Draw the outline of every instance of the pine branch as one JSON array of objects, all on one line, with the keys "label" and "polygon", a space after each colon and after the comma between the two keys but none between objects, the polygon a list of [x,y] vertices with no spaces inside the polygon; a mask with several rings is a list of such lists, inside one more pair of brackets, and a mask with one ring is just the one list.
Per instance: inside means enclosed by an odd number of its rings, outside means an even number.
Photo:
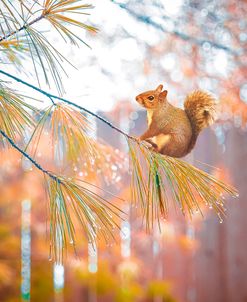
[{"label": "pine branch", "polygon": [[[66,17],[60,13],[76,13],[80,14],[79,10],[84,9],[92,8],[92,6],[87,4],[78,5],[76,6],[72,6],[79,0],[71,0],[69,1],[52,1],[54,2],[46,1],[41,13],[38,17],[27,23],[25,23],[20,27],[15,30],[8,33],[0,38],[0,43],[5,40],[14,35],[22,31],[27,29],[39,21],[45,18],[50,21],[51,24],[57,29],[59,29],[65,33],[68,37],[73,34],[65,27],[61,23],[63,22],[81,27],[87,30],[95,32],[97,30],[93,27],[85,24],[79,21],[77,21],[71,18]],[[5,6],[9,9],[6,3]],[[73,39],[71,41],[75,42]],[[24,8],[28,9],[27,7]],[[82,13],[85,14],[87,13]]]},{"label": "pine branch", "polygon": [[5,132],[0,129],[0,133],[10,144],[14,148],[26,158],[40,171],[44,173],[49,198],[50,208],[50,257],[53,257],[57,263],[62,263],[64,260],[64,250],[67,246],[68,242],[73,245],[75,250],[76,238],[76,234],[72,217],[78,220],[88,240],[95,246],[97,236],[102,236],[107,243],[114,238],[113,234],[113,230],[119,227],[115,220],[116,219],[121,219],[121,214],[125,213],[103,197],[94,192],[90,187],[101,189],[96,186],[88,183],[87,182],[56,175],[45,169],[26,152],[18,146],[15,143]]},{"label": "pine branch", "polygon": [[9,142],[11,146],[24,156],[26,158],[39,170],[54,180],[59,182],[59,181],[58,177],[53,174],[49,171],[45,169],[36,161],[27,153],[25,151],[15,144],[15,143],[4,131],[0,129],[0,132],[3,137]]},{"label": "pine branch", "polygon": [[2,70],[0,70],[0,74],[1,73],[10,78],[44,95],[47,97],[54,103],[53,99],[56,99],[63,102],[73,106],[85,112],[101,121],[110,127],[126,137],[135,141],[137,141],[138,140],[134,137],[129,135],[119,128],[114,125],[110,122],[99,115],[83,107],[68,100],[58,96],[51,94],[46,91],[31,84],[9,73]]},{"label": "pine branch", "polygon": [[36,110],[36,108],[30,105],[23,100],[23,95],[18,94],[13,90],[9,88],[2,82],[0,82],[0,127],[11,138],[15,139],[17,135],[21,137],[26,126],[30,130],[34,125],[33,119],[31,115],[28,111],[29,108],[32,112]]},{"label": "pine branch", "polygon": [[[104,118],[93,112],[68,100],[49,93],[14,76],[0,69],[0,73],[35,90],[51,99],[56,99],[75,107],[100,120],[110,127],[126,137],[129,147],[129,152],[132,168],[132,184],[131,188],[133,201],[140,203],[148,230],[150,227],[150,220],[152,228],[154,220],[158,220],[158,224],[160,217],[167,218],[168,209],[167,184],[170,189],[171,197],[175,204],[179,206],[184,215],[189,214],[190,218],[194,212],[201,211],[201,206],[208,206],[213,208],[222,222],[222,218],[225,214],[224,203],[224,194],[228,194],[234,197],[238,196],[237,190],[231,186],[220,181],[210,175],[179,159],[166,156],[160,154],[152,151],[148,144],[137,139],[131,136],[112,124]],[[140,164],[145,160],[146,166]],[[166,184],[163,179],[167,180]]]},{"label": "pine branch", "polygon": [[36,23],[44,18],[45,18],[45,14],[41,14],[41,15],[33,20],[26,24],[25,24],[19,28],[1,37],[0,38],[0,43],[5,40],[22,31],[26,29],[32,25]]},{"label": "pine branch", "polygon": [[[40,75],[38,71],[40,68],[44,77],[46,85],[50,86],[50,82],[49,77],[51,76],[60,94],[64,93],[61,76],[61,72],[67,75],[66,70],[63,66],[62,62],[66,62],[73,66],[66,57],[62,55],[58,49],[54,46],[40,30],[36,30],[33,25],[43,19],[47,20],[56,32],[62,37],[65,42],[69,41],[71,44],[79,46],[78,42],[82,43],[90,47],[78,34],[70,28],[80,28],[90,32],[97,32],[96,28],[86,24],[81,21],[81,15],[89,15],[83,11],[94,8],[89,4],[82,4],[81,0],[70,0],[62,1],[58,0],[50,1],[44,1],[42,6],[35,0],[32,6],[29,2],[30,7],[24,4],[24,0],[16,3],[17,9],[10,0],[2,0],[5,7],[5,11],[0,10],[0,16],[2,23],[0,21],[0,29],[2,33],[2,38],[0,35],[0,46],[12,45],[6,43],[7,39],[15,37],[19,41],[20,36],[25,42],[25,47],[19,47],[14,50],[22,52],[25,48],[25,53],[30,55],[37,80],[40,87]],[[11,61],[17,60],[17,55],[13,55],[9,57]],[[19,4],[21,8],[21,13],[18,12]],[[40,6],[35,10],[35,4]],[[36,19],[28,21],[31,17]],[[51,71],[49,76],[47,70]],[[22,33],[22,35],[17,34]]]},{"label": "pine branch", "polygon": [[128,142],[130,153],[132,175],[131,184],[132,199],[138,204],[142,211],[146,224],[147,230],[153,227],[154,220],[160,223],[161,218],[166,219],[172,202],[179,208],[183,214],[192,218],[193,213],[200,212],[203,217],[203,211],[205,207],[213,209],[218,216],[221,223],[226,215],[224,204],[225,194],[234,197],[238,196],[237,190],[233,187],[219,180],[207,173],[180,159],[162,155],[136,144],[129,140]]}]

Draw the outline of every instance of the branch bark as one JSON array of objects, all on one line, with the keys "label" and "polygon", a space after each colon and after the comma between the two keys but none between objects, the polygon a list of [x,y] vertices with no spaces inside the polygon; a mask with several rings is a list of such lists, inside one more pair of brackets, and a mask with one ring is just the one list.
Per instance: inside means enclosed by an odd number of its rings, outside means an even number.
[{"label": "branch bark", "polygon": [[103,122],[116,131],[128,138],[135,141],[135,142],[139,143],[139,141],[134,137],[129,135],[119,128],[112,124],[112,123],[105,119],[101,116],[87,109],[68,100],[63,98],[47,92],[23,80],[9,73],[2,70],[0,70],[0,73],[24,85],[44,95],[49,98],[52,102],[54,104],[53,98],[54,99],[56,99],[73,106],[85,112]]},{"label": "branch bark", "polygon": [[33,163],[35,167],[54,180],[58,182],[60,182],[60,180],[53,174],[49,171],[45,169],[36,161],[27,153],[18,146],[15,143],[4,131],[0,129],[0,133],[10,144],[10,145],[20,153],[31,162]]},{"label": "branch bark", "polygon": [[29,27],[35,23],[41,20],[45,17],[45,14],[42,13],[40,16],[26,24],[25,24],[18,29],[7,34],[7,35],[0,37],[0,43],[5,40],[14,35],[22,31],[23,30],[24,30],[28,27]]}]

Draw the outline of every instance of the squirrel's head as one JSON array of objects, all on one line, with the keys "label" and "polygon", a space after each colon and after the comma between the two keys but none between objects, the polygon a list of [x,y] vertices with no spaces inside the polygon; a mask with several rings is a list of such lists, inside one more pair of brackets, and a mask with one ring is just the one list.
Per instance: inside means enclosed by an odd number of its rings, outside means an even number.
[{"label": "squirrel's head", "polygon": [[167,90],[162,91],[163,87],[163,85],[159,85],[156,89],[157,90],[152,90],[142,93],[137,96],[136,97],[136,101],[141,105],[147,109],[155,109],[159,107],[159,105],[165,102],[166,102]]}]

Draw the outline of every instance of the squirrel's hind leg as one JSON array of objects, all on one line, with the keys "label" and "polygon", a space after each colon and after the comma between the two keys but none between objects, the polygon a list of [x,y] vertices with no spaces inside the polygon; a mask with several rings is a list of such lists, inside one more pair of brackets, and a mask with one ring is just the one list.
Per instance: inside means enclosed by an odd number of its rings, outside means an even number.
[{"label": "squirrel's hind leg", "polygon": [[169,135],[169,139],[166,140],[163,145],[160,145],[158,144],[159,147],[158,152],[164,155],[168,155],[167,156],[179,158],[185,156],[186,154],[186,150],[188,149],[185,149],[183,144],[181,144],[180,138],[176,135]]}]

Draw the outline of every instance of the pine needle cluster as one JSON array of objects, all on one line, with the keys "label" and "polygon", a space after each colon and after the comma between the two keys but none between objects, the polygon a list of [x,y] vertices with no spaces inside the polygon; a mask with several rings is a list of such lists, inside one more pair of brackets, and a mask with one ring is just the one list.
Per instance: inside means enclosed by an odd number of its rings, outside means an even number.
[{"label": "pine needle cluster", "polygon": [[[117,220],[121,219],[121,212],[118,208],[98,194],[94,192],[92,185],[77,179],[70,179],[59,176],[54,179],[49,177],[45,177],[50,204],[50,232],[51,256],[58,262],[63,262],[64,256],[68,243],[73,245],[75,247],[76,241],[76,237],[74,224],[76,219],[81,226],[85,237],[95,246],[97,237],[103,237],[107,243],[113,239],[114,239],[113,234],[115,228],[118,228]],[[97,189],[101,191],[98,187]]]},{"label": "pine needle cluster", "polygon": [[154,221],[159,221],[168,217],[169,209],[173,203],[175,207],[180,209],[182,213],[191,219],[194,213],[200,212],[203,216],[203,209],[205,206],[215,211],[221,222],[225,214],[224,199],[227,194],[233,197],[238,197],[236,189],[215,178],[211,175],[182,160],[159,154],[149,149],[147,145],[143,143],[139,144],[132,140],[128,139],[130,159],[131,163],[131,182],[132,200],[140,206],[145,220],[147,229],[152,228]]},{"label": "pine needle cluster", "polygon": [[[88,46],[88,45],[79,35],[75,33],[75,28],[80,28],[93,33],[97,31],[96,28],[81,21],[81,16],[87,16],[89,10],[93,8],[91,4],[86,4],[80,0],[68,0],[64,1],[58,0],[36,1],[17,0],[2,0],[0,12],[0,53],[4,51],[5,55],[0,60],[0,62],[7,64],[6,59],[20,67],[25,68],[20,59],[20,53],[30,58],[32,63],[34,72],[39,83],[42,74],[46,84],[50,86],[50,80],[52,79],[60,93],[64,92],[60,74],[66,74],[64,63],[70,63],[62,53],[54,45],[46,36],[46,32],[52,29],[65,41],[78,46],[81,42]],[[36,25],[42,23],[44,30],[39,30]]]}]

